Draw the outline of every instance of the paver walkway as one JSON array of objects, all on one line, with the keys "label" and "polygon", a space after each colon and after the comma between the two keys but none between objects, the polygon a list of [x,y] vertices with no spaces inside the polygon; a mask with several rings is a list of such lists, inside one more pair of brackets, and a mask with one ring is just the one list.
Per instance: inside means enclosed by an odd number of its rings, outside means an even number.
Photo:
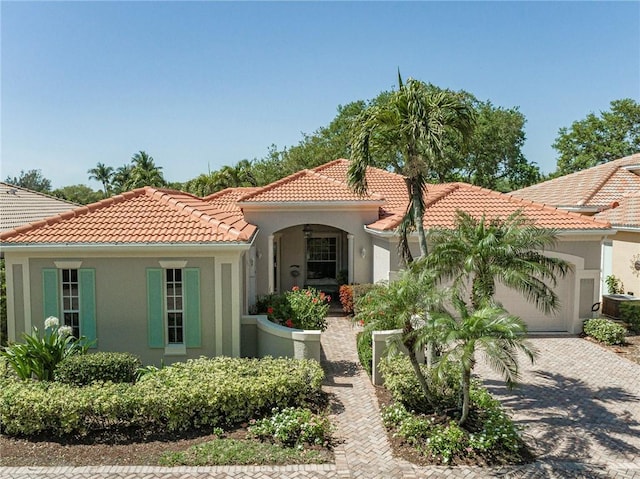
[{"label": "paver walkway", "polygon": [[517,421],[526,427],[527,442],[533,446],[541,459],[530,465],[497,468],[455,467],[419,467],[392,457],[385,432],[380,420],[374,389],[368,377],[358,365],[352,325],[346,318],[329,318],[329,329],[322,336],[323,364],[328,375],[323,388],[330,394],[333,419],[337,427],[338,444],[335,449],[335,464],[278,467],[256,466],[252,467],[240,466],[177,468],[110,466],[38,468],[0,468],[0,478],[25,479],[57,479],[80,478],[112,479],[245,478],[251,479],[346,478],[461,478],[470,479],[492,477],[534,479],[545,478],[605,478],[640,479],[640,366],[619,358],[597,346],[576,338],[536,338],[531,341],[541,352],[535,366],[523,369],[522,388],[512,391],[505,389],[498,377],[480,363],[478,369],[490,390],[512,410]]}]

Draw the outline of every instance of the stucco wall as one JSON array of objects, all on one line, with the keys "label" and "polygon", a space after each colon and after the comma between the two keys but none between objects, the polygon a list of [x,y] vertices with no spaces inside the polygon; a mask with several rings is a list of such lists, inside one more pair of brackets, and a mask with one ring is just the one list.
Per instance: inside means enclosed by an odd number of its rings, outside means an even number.
[{"label": "stucco wall", "polygon": [[[612,243],[612,274],[619,278],[623,282],[625,292],[629,292],[636,296],[640,296],[640,277],[632,267],[632,260],[636,255],[640,255],[640,239],[639,242],[635,242],[615,240]],[[640,238],[640,233],[635,235]]]},{"label": "stucco wall", "polygon": [[[364,226],[378,219],[378,208],[365,209],[344,209],[330,210],[318,208],[265,210],[245,210],[245,217],[247,221],[259,227],[259,232],[254,242],[256,250],[256,291],[259,296],[268,293],[269,277],[272,272],[272,266],[268,264],[269,236],[282,232],[300,231],[297,235],[284,235],[281,244],[281,256],[279,264],[281,273],[281,290],[289,289],[296,283],[290,275],[291,265],[297,264],[301,266],[301,273],[298,279],[298,285],[302,286],[304,279],[303,265],[306,260],[304,253],[304,236],[301,231],[305,224],[319,225],[321,231],[323,225],[341,230],[347,235],[354,234],[354,282],[362,283],[371,281],[372,273],[372,251],[371,236],[364,231]],[[342,269],[348,269],[347,258],[344,258]],[[346,256],[347,244],[343,244],[343,251]],[[363,247],[365,251],[364,259],[361,255]]]}]

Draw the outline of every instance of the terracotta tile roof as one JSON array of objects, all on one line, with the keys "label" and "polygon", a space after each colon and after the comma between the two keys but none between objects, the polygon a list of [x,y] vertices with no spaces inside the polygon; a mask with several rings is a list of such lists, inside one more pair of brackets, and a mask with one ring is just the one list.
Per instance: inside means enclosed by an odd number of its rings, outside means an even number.
[{"label": "terracotta tile roof", "polygon": [[615,201],[619,200],[626,194],[640,190],[640,152],[636,154],[550,180],[511,193],[515,196],[538,202],[566,208],[575,207],[591,207],[597,209],[607,208]]},{"label": "terracotta tile roof", "polygon": [[[601,230],[610,228],[610,224],[603,221],[597,221],[589,217],[517,198],[510,195],[497,192],[464,183],[449,183],[440,185],[430,185],[425,200],[426,206],[423,224],[427,228],[439,227],[444,228],[450,228],[454,226],[457,210],[462,210],[475,217],[480,217],[484,214],[488,218],[504,218],[519,210],[537,225],[542,227],[560,230]],[[368,228],[386,231],[394,230],[398,225],[402,217],[402,211],[397,210],[395,214],[369,225]]]},{"label": "terracotta tile roof", "polygon": [[111,244],[134,243],[197,243],[242,242],[249,241],[256,230],[256,226],[246,223],[240,213],[232,211],[223,211],[203,200],[189,194],[175,191],[144,187],[83,207],[79,208],[0,234],[0,239],[3,243],[20,244],[76,244],[107,243]]},{"label": "terracotta tile roof", "polygon": [[78,206],[77,204],[27,189],[18,187],[7,183],[0,182],[0,231],[5,231],[57,214],[70,210]]},{"label": "terracotta tile roof", "polygon": [[224,211],[235,211],[240,212],[241,210],[237,204],[237,200],[241,197],[262,189],[262,187],[236,187],[234,188],[228,188],[204,197],[203,200]]},{"label": "terracotta tile roof", "polygon": [[613,207],[602,212],[598,213],[594,216],[598,220],[610,222],[614,227],[625,227],[640,228],[640,191],[638,191],[625,197],[614,203]]},{"label": "terracotta tile roof", "polygon": [[363,197],[353,192],[345,182],[312,170],[305,169],[268,185],[254,192],[244,195],[238,199],[238,203],[243,204],[273,203],[330,202],[351,202],[355,203],[380,202],[385,201],[382,195],[373,192]]},{"label": "terracotta tile roof", "polygon": [[[371,167],[367,169],[366,178],[369,190],[383,196],[385,200],[382,210],[388,215],[399,208],[406,208],[408,201],[407,187],[403,176],[380,169]],[[314,171],[326,176],[347,184],[347,178],[350,161],[345,159],[338,159],[315,168]]]}]

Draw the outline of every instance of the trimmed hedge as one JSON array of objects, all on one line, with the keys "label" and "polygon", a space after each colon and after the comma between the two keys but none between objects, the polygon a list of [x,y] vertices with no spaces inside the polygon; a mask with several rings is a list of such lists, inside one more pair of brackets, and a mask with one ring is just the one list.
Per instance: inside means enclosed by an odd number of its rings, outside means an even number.
[{"label": "trimmed hedge", "polygon": [[361,331],[358,332],[356,337],[357,347],[357,351],[360,363],[367,372],[370,377],[372,373],[373,358],[372,337],[370,332]]},{"label": "trimmed hedge", "polygon": [[584,326],[584,333],[597,340],[610,345],[619,344],[623,344],[625,341],[626,329],[622,326],[617,324],[610,320],[601,318],[587,320]]},{"label": "trimmed hedge", "polygon": [[84,386],[96,382],[110,381],[116,383],[135,383],[137,371],[141,364],[138,358],[128,353],[110,352],[97,352],[92,354],[69,356],[57,365],[54,374],[55,380],[77,386]]},{"label": "trimmed hedge", "polygon": [[146,375],[134,384],[95,383],[82,387],[53,382],[0,379],[0,432],[9,435],[33,436],[42,434],[55,437],[81,436],[93,433],[126,433],[130,430],[149,435],[180,432],[192,429],[210,429],[217,426],[232,425],[269,414],[272,409],[315,404],[320,396],[324,374],[319,364],[314,360],[221,358],[204,358],[176,364]]}]

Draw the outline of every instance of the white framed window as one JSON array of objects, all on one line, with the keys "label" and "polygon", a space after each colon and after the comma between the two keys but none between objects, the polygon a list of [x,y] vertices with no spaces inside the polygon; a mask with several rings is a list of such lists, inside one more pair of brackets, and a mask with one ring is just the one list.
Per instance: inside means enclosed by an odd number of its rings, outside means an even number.
[{"label": "white framed window", "polygon": [[167,342],[169,345],[176,344],[184,344],[184,307],[183,284],[183,270],[180,268],[167,268],[165,271],[165,303],[167,336]]},{"label": "white framed window", "polygon": [[336,235],[332,236],[311,237],[306,239],[306,255],[307,259],[306,268],[306,273],[307,279],[311,279],[336,278],[339,266],[338,262],[339,258],[338,252],[339,248],[339,239]]},{"label": "white framed window", "polygon": [[62,312],[63,324],[72,328],[72,333],[74,337],[79,338],[81,333],[80,328],[80,305],[79,290],[78,269],[60,269],[61,280]]}]

